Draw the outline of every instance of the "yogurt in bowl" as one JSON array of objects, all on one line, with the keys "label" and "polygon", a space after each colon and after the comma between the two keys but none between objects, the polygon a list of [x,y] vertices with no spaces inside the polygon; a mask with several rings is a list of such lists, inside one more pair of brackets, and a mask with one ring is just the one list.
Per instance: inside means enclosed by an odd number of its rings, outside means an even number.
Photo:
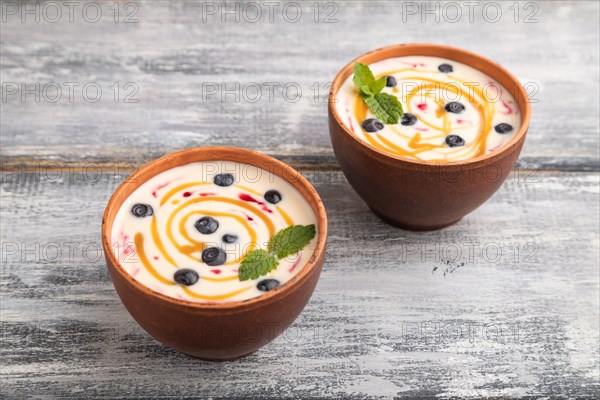
[{"label": "yogurt in bowl", "polygon": [[[317,226],[316,216],[308,202],[293,185],[271,172],[251,165],[227,161],[194,162],[167,170],[146,181],[124,201],[115,218],[112,229],[112,242],[120,262],[126,271],[139,282],[156,291],[171,297],[193,302],[214,302],[244,300],[258,296],[287,282],[306,265],[314,249]],[[283,230],[292,227],[308,235],[307,242],[302,250],[282,259],[272,258],[278,263],[273,269],[256,279],[244,279],[241,269],[247,257],[260,248],[268,248],[270,239]]]},{"label": "yogurt in bowl", "polygon": [[334,78],[328,104],[330,137],[337,161],[349,182],[374,213],[390,224],[412,230],[436,230],[452,225],[484,203],[502,184],[509,175],[521,151],[529,124],[531,109],[526,91],[512,74],[493,61],[472,52],[444,45],[416,43],[387,46],[361,55],[344,66]]},{"label": "yogurt in bowl", "polygon": [[336,107],[342,121],[361,139],[382,151],[396,155],[420,160],[441,162],[463,160],[491,153],[508,143],[519,130],[521,123],[520,109],[510,91],[485,73],[461,62],[439,57],[416,55],[383,59],[368,65],[376,79],[386,79],[386,85],[381,91],[399,99],[405,113],[397,124],[382,124],[363,100],[353,80],[354,75],[347,77],[337,92]]},{"label": "yogurt in bowl", "polygon": [[195,357],[218,361],[235,359],[255,351],[275,339],[296,319],[311,297],[323,267],[327,237],[327,216],[319,195],[308,181],[291,167],[269,156],[239,148],[216,146],[189,149],[170,154],[143,166],[120,185],[109,200],[102,221],[102,243],[109,273],[117,293],[132,317],[154,338],[177,350]]}]

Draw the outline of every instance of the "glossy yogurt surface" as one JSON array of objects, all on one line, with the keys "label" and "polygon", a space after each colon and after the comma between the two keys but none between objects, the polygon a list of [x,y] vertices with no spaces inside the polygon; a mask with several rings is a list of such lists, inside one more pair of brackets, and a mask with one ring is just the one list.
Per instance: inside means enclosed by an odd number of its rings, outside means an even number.
[{"label": "glossy yogurt surface", "polygon": [[[174,298],[197,302],[222,302],[249,299],[265,293],[259,289],[259,283],[266,279],[276,280],[281,286],[299,272],[312,256],[318,234],[301,252],[280,261],[277,269],[256,280],[239,281],[238,268],[247,253],[256,248],[266,248],[266,244],[276,232],[291,225],[317,224],[315,215],[309,204],[294,186],[273,173],[250,165],[232,162],[218,161],[192,163],[162,172],[144,183],[128,197],[116,215],[112,230],[112,243],[114,251],[124,269],[139,282],[155,291]],[[202,261],[202,249],[218,247],[226,253],[226,261],[221,265],[211,266]],[[190,286],[175,282],[175,273],[182,268],[195,271],[199,277],[198,281]],[[212,233],[201,233],[196,226],[198,220],[208,216],[218,222],[218,228]],[[214,180],[217,174],[229,174],[235,179],[229,186],[218,186]],[[131,211],[136,204],[150,205],[152,215],[137,216]],[[272,190],[279,192],[281,200],[273,205],[265,199],[265,193]],[[229,235],[226,241],[223,235]]]},{"label": "glossy yogurt surface", "polygon": [[[341,86],[336,97],[336,108],[343,123],[362,140],[385,152],[414,159],[445,162],[469,159],[495,151],[509,142],[518,131],[521,123],[520,111],[511,92],[515,88],[506,88],[482,72],[465,64],[443,58],[424,56],[408,56],[386,59],[369,65],[375,77],[392,76],[396,81],[396,86],[383,88],[383,92],[396,96],[402,104],[406,123],[387,124],[378,132],[367,132],[362,126],[364,120],[375,117],[361,99],[352,79],[353,75],[349,76]],[[458,113],[446,111],[446,106],[452,102],[458,102],[465,108]],[[457,146],[448,145],[448,135],[458,136],[465,143]],[[500,125],[501,134],[496,130],[499,124],[507,124],[512,128],[506,132],[506,125]]]}]

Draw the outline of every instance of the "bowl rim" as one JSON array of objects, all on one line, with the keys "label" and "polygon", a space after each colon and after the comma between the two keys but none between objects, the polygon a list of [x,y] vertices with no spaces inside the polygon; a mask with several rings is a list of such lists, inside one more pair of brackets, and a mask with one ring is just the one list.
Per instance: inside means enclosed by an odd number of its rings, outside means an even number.
[{"label": "bowl rim", "polygon": [[[363,148],[372,151],[384,161],[391,163],[401,162],[417,167],[472,168],[501,157],[523,140],[527,132],[530,123],[531,109],[530,98],[523,86],[515,76],[499,64],[488,58],[467,50],[442,44],[426,43],[406,43],[386,46],[364,53],[355,58],[345,65],[336,75],[332,83],[328,98],[328,107],[330,118],[332,115],[337,124],[347,136],[357,142]],[[435,52],[449,52],[461,53],[466,56],[477,59],[481,62],[492,66],[511,81],[515,83],[516,91],[523,100],[519,107],[521,114],[521,124],[519,130],[510,141],[495,151],[475,157],[461,160],[454,160],[446,162],[417,159],[398,155],[381,150],[361,139],[343,123],[338,113],[335,100],[339,89],[348,77],[352,74],[354,63],[381,52],[403,49],[414,49],[415,53],[381,58],[374,62],[380,61],[388,58],[418,55],[431,56],[435,58],[436,54],[419,54],[425,46]],[[482,69],[463,61],[455,60],[480,71]],[[440,55],[440,57],[451,59],[450,57]]]},{"label": "bowl rim", "polygon": [[[107,268],[112,268],[123,279],[135,288],[147,295],[167,303],[176,308],[184,308],[190,310],[226,310],[233,311],[252,306],[258,306],[274,300],[298,288],[301,282],[307,279],[317,266],[324,258],[328,232],[326,210],[318,193],[311,183],[295,169],[283,162],[275,158],[255,151],[229,146],[205,146],[181,150],[176,152],[170,153],[143,165],[132,174],[124,179],[111,196],[105,208],[102,220],[102,243],[104,252],[107,259]],[[295,276],[275,289],[261,295],[244,300],[217,302],[195,302],[171,297],[156,291],[138,281],[125,270],[111,249],[110,242],[112,227],[108,229],[113,221],[108,221],[109,213],[116,208],[113,216],[113,220],[126,197],[118,204],[117,199],[120,193],[128,190],[128,184],[140,182],[133,190],[135,190],[149,179],[169,169],[195,162],[203,162],[202,155],[212,152],[223,153],[238,153],[246,156],[244,162],[223,159],[218,161],[230,161],[254,166],[263,169],[258,165],[258,161],[268,162],[276,166],[272,172],[289,183],[297,189],[310,205],[313,200],[315,205],[314,211],[317,219],[317,239],[314,250],[307,262]],[[139,179],[140,176],[171,159],[194,154],[197,160],[174,165],[156,173],[144,180]],[[293,176],[294,180],[287,179],[286,176]],[[305,193],[309,194],[313,199],[308,199]],[[281,175],[275,172],[278,167]],[[298,188],[303,187],[304,191]]]}]

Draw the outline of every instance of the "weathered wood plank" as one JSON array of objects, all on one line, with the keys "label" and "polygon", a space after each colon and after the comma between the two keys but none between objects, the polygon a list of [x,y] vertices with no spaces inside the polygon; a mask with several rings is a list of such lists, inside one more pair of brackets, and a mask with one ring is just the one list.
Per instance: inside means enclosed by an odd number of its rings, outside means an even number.
[{"label": "weathered wood plank", "polygon": [[[5,162],[0,162],[0,173],[6,172],[17,173],[32,173],[50,177],[57,177],[75,172],[80,172],[92,177],[102,172],[123,173],[131,173],[145,164],[154,160],[161,155],[146,154],[139,160],[134,162],[122,161],[115,161],[87,158],[85,162],[79,161],[34,161],[29,158],[11,158]],[[532,159],[528,157],[521,157],[513,167],[514,173],[526,173],[533,174],[544,171],[581,172],[600,172],[600,159],[583,161],[579,159],[570,157],[564,157],[547,159],[543,158]],[[340,169],[334,155],[291,155],[269,154],[298,170],[305,171],[336,171]]]},{"label": "weathered wood plank", "polygon": [[105,173],[96,180],[77,172],[53,181],[35,174],[4,173],[2,177],[1,241],[2,249],[0,390],[4,398],[43,397],[209,397],[326,397],[355,398],[437,396],[507,396],[594,397],[600,392],[599,373],[599,176],[594,173],[541,173],[512,176],[490,202],[453,227],[432,233],[413,233],[392,228],[373,217],[339,172],[310,172],[305,175],[315,184],[327,207],[330,221],[330,241],[325,269],[312,300],[290,330],[260,351],[239,361],[221,364],[202,362],[177,353],[154,341],[132,321],[113,290],[98,249],[101,216],[106,200],[123,177]]},{"label": "weathered wood plank", "polygon": [[[280,2],[270,23],[268,6],[261,4],[262,18],[253,24],[251,10],[238,12],[239,22],[222,12],[222,2],[162,1],[135,1],[126,11],[122,2],[117,24],[114,20],[114,2],[103,2],[103,17],[94,24],[82,18],[83,2],[77,7],[72,24],[65,9],[59,22],[35,21],[35,16],[7,15],[2,24],[1,61],[3,93],[1,129],[3,146],[0,153],[5,162],[22,160],[101,161],[144,161],[178,149],[203,145],[233,145],[283,156],[331,156],[326,119],[325,86],[345,62],[368,50],[399,42],[444,42],[485,54],[509,68],[523,82],[540,89],[536,94],[531,127],[523,156],[554,169],[569,164],[578,170],[597,169],[600,113],[597,102],[599,65],[598,2],[518,2],[516,22],[513,2],[493,2],[502,6],[502,18],[493,24],[494,10],[483,11],[483,4],[473,9],[473,23],[469,19],[469,7],[461,6],[461,18],[454,23],[455,14],[441,3],[375,1],[317,2],[320,12],[315,23],[314,2],[301,2],[303,15],[297,23],[287,22],[295,15]],[[13,96],[7,84],[41,84],[39,104],[30,93],[23,103],[21,87]],[[104,93],[98,102],[85,101],[82,94],[83,86],[96,82]],[[53,87],[42,88],[52,81],[62,87],[62,97],[54,103]],[[440,7],[439,23],[425,8]],[[135,11],[136,23],[122,23],[126,15]],[[241,86],[230,95],[220,88],[223,83],[230,89],[237,83]],[[125,97],[136,91],[137,103],[124,103]],[[69,82],[76,84],[73,103],[69,101]],[[218,12],[210,16],[206,4],[216,4]],[[216,95],[206,95],[215,84],[219,87]],[[365,25],[371,17],[377,20],[376,26]],[[332,11],[334,23],[323,22]],[[257,102],[255,89],[258,84],[262,93]],[[228,2],[228,10],[244,3]],[[294,87],[300,87],[302,94],[298,101]],[[539,7],[538,12],[525,23],[525,19]],[[116,81],[120,91],[114,103]],[[407,8],[417,4],[416,13]],[[92,86],[88,96],[96,96]]]}]

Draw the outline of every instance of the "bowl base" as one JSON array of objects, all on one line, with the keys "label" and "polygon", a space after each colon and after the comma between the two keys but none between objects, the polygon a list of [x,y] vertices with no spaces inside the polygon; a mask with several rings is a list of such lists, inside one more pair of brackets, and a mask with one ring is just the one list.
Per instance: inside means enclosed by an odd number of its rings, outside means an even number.
[{"label": "bowl base", "polygon": [[255,350],[248,353],[241,355],[236,356],[219,358],[215,358],[200,356],[182,352],[184,354],[193,358],[204,361],[211,362],[223,362],[234,361],[249,356],[254,353],[258,351],[256,350]]},{"label": "bowl base", "polygon": [[395,227],[411,231],[433,231],[442,229],[453,225],[463,218],[460,218],[456,220],[449,223],[445,223],[437,225],[417,225],[407,224],[390,218],[378,212],[371,208],[371,211],[378,217],[385,222]]}]

